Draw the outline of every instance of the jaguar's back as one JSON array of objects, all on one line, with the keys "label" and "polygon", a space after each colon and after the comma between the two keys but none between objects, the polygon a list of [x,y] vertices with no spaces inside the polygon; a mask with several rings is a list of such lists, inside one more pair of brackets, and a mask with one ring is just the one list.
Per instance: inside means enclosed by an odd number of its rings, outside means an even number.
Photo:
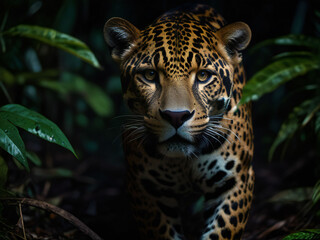
[{"label": "jaguar's back", "polygon": [[128,175],[127,182],[134,212],[143,239],[240,239],[247,220],[248,212],[252,198],[254,176],[251,165],[253,150],[253,138],[250,105],[237,106],[246,80],[241,62],[241,51],[249,44],[251,32],[248,26],[241,22],[225,25],[225,20],[211,7],[204,5],[189,5],[182,8],[170,11],[160,17],[152,24],[141,31],[125,20],[118,18],[112,18],[105,24],[105,38],[110,48],[113,59],[120,64],[122,85],[124,98],[135,115],[125,127],[123,137],[125,154],[128,165]]}]

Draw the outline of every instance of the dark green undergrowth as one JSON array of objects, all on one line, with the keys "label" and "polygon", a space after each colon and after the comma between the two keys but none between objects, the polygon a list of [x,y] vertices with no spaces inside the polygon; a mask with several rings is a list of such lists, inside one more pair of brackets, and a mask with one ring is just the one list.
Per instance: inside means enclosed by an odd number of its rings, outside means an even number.
[{"label": "dark green undergrowth", "polygon": [[[270,161],[276,158],[283,159],[288,151],[294,153],[296,149],[292,149],[291,144],[294,139],[295,145],[300,146],[307,145],[316,147],[314,150],[319,160],[320,154],[320,38],[317,32],[316,36],[298,35],[293,34],[266,40],[256,45],[251,51],[254,52],[266,48],[286,49],[275,55],[267,65],[253,75],[244,88],[243,95],[240,104],[246,103],[250,101],[257,101],[263,96],[276,90],[281,87],[288,86],[286,94],[286,101],[291,108],[286,120],[282,123],[277,135],[270,148],[268,158]],[[317,172],[313,173],[306,173],[314,176],[318,180],[310,194],[301,195],[301,188],[286,190],[272,198],[273,202],[286,200],[297,201],[305,201],[309,204],[314,205],[308,211],[313,211],[313,215],[319,218],[320,214],[319,202],[320,196],[320,176]],[[290,235],[284,238],[285,240],[294,239],[319,239],[319,229],[312,230],[304,230]],[[320,26],[320,15],[316,12],[318,19],[315,26]],[[320,163],[318,160],[315,169],[319,169]],[[307,154],[310,149],[306,148],[304,153]]]}]

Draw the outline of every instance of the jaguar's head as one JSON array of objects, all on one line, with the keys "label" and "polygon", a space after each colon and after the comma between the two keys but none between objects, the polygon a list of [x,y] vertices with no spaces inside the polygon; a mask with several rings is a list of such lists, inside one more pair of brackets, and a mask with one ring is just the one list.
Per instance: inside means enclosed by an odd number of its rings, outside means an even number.
[{"label": "jaguar's head", "polygon": [[105,24],[104,37],[110,49],[113,59],[120,64],[122,85],[124,98],[133,112],[144,119],[140,122],[128,126],[131,131],[128,135],[133,140],[142,142],[149,151],[155,151],[167,157],[179,157],[196,155],[200,153],[208,153],[223,144],[229,133],[227,125],[222,123],[228,109],[237,103],[231,101],[234,91],[242,91],[235,85],[233,77],[235,70],[241,61],[241,55],[239,51],[243,50],[249,43],[251,36],[250,28],[244,23],[238,22],[224,26],[214,27],[191,18],[179,19],[173,17],[158,21],[141,31],[124,19],[118,18],[112,18]]}]

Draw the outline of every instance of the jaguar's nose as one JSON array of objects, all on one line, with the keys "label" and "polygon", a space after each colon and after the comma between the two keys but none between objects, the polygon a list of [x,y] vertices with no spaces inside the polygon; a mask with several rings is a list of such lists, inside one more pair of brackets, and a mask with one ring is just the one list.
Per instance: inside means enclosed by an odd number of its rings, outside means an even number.
[{"label": "jaguar's nose", "polygon": [[192,117],[194,114],[194,110],[191,112],[187,110],[183,111],[173,111],[167,110],[163,111],[159,109],[160,114],[162,118],[170,123],[173,127],[177,129],[185,122],[192,118]]}]

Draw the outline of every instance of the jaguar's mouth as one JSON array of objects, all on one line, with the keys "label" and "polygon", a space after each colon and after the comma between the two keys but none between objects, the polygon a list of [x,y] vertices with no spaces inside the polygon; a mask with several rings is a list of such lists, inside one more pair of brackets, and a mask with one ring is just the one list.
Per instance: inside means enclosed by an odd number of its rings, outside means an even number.
[{"label": "jaguar's mouth", "polygon": [[184,157],[189,156],[193,153],[195,149],[194,145],[191,141],[187,140],[176,134],[170,138],[164,141],[159,143],[157,148],[160,153],[168,157]]},{"label": "jaguar's mouth", "polygon": [[215,132],[211,129],[205,129],[204,131],[187,139],[182,136],[178,133],[176,133],[172,136],[165,140],[159,141],[158,136],[153,134],[149,134],[148,141],[145,141],[145,149],[150,156],[157,156],[157,154],[171,158],[180,158],[191,157],[196,156],[200,154],[208,154],[222,146],[228,138],[228,134],[219,132]]},{"label": "jaguar's mouth", "polygon": [[180,144],[178,143],[183,144],[194,144],[191,141],[186,139],[182,137],[177,134],[175,134],[175,135],[166,140],[159,143],[160,144]]}]

